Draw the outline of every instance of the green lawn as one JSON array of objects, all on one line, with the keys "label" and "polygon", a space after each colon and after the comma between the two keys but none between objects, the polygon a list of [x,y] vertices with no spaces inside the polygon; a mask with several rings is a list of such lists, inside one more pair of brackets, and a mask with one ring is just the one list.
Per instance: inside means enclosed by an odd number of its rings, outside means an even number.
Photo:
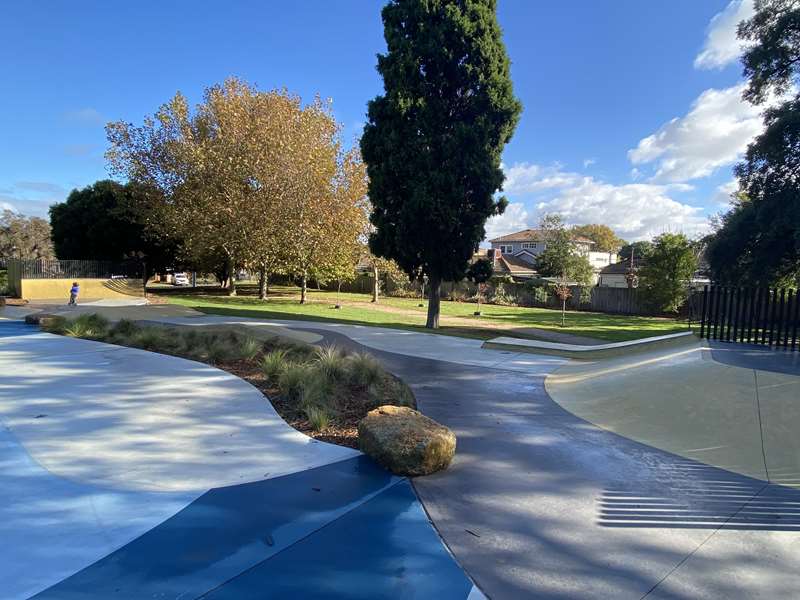
[{"label": "green lawn", "polygon": [[[331,321],[338,321],[376,326],[429,331],[424,329],[426,308],[418,306],[420,299],[382,297],[377,307],[369,303],[370,295],[343,293],[339,296],[341,308],[335,310],[336,292],[309,291],[309,301],[304,305],[299,304],[296,288],[283,287],[272,291],[269,300],[265,302],[254,297],[252,287],[242,286],[238,297],[228,297],[212,290],[199,294],[170,294],[165,296],[169,302],[193,308],[201,312],[234,316]],[[536,333],[525,328],[539,328],[595,338],[607,341],[621,341],[687,330],[687,323],[669,319],[584,312],[567,312],[566,328],[560,327],[560,311],[547,309],[490,305],[482,305],[482,317],[473,317],[476,305],[472,303],[441,301],[442,320],[440,334],[486,339],[500,335],[536,338]]]}]

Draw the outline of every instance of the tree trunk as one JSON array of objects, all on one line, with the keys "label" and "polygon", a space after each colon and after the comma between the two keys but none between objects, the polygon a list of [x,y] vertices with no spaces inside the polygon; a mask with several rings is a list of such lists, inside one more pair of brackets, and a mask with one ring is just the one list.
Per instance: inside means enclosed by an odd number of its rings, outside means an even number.
[{"label": "tree trunk", "polygon": [[265,268],[262,267],[259,272],[259,299],[263,301],[263,300],[267,300],[267,279],[268,279]]},{"label": "tree trunk", "polygon": [[377,266],[373,266],[373,279],[372,302],[377,304],[379,297],[379,272]]},{"label": "tree trunk", "polygon": [[229,271],[229,282],[228,295],[232,297],[237,295],[236,285],[235,268],[235,264],[232,258],[229,262],[228,273]]},{"label": "tree trunk", "polygon": [[562,309],[561,322],[561,326],[564,327],[565,325],[565,318],[566,302],[566,298],[562,299]]},{"label": "tree trunk", "polygon": [[301,286],[301,296],[300,303],[304,305],[306,301],[307,287],[307,276],[305,273],[302,275]]},{"label": "tree trunk", "polygon": [[429,278],[429,299],[427,317],[426,328],[435,329],[439,329],[440,297],[441,282],[439,279]]}]

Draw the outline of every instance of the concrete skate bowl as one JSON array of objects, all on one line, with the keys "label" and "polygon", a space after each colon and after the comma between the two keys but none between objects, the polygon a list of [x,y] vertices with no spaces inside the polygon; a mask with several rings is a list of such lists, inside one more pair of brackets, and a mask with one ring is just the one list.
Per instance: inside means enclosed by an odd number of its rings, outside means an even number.
[{"label": "concrete skate bowl", "polygon": [[745,345],[697,342],[687,346],[588,361],[571,361],[548,376],[545,383],[548,394],[561,406],[586,421],[625,437],[690,459],[687,463],[702,469],[703,463],[761,481],[800,488],[800,354]]}]

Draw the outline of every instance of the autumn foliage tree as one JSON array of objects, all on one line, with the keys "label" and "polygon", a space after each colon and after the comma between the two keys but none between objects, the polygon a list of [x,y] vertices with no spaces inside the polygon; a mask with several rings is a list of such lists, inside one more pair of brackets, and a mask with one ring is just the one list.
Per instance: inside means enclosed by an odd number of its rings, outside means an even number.
[{"label": "autumn foliage tree", "polygon": [[[180,92],[140,126],[119,122],[106,127],[110,146],[107,156],[113,171],[151,192],[144,195],[136,207],[146,225],[159,235],[181,240],[185,254],[196,257],[222,255],[226,260],[228,274],[243,266],[261,272],[261,293],[264,298],[269,275],[280,272],[297,275],[303,282],[302,302],[309,276],[321,279],[335,275],[346,255],[351,262],[351,248],[365,227],[365,174],[358,153],[344,153],[339,142],[339,128],[328,106],[318,99],[304,106],[299,97],[284,90],[263,92],[234,77],[206,90],[201,103],[192,110]],[[235,286],[231,277],[230,293],[235,295]]]}]

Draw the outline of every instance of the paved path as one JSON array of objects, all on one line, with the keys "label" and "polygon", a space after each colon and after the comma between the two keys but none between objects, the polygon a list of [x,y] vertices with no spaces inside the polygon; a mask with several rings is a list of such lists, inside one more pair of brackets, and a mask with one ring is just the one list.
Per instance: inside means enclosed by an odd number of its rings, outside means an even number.
[{"label": "paved path", "polygon": [[0,326],[0,568],[0,599],[49,598],[59,599],[222,598],[260,597],[266,588],[294,597],[400,597],[413,595],[461,600],[474,593],[472,583],[444,548],[407,480],[391,476],[354,450],[317,442],[288,427],[256,389],[238,378],[203,364],[147,352],[42,333],[17,321],[1,321]]},{"label": "paved path", "polygon": [[[490,598],[763,598],[792,597],[797,591],[796,567],[800,552],[800,492],[718,468],[642,444],[592,425],[553,402],[544,389],[544,374],[565,363],[540,364],[529,374],[511,361],[507,370],[488,353],[481,364],[459,343],[440,355],[445,361],[413,357],[406,345],[397,354],[384,351],[384,340],[359,332],[304,323],[282,325],[313,329],[334,343],[355,348],[368,346],[386,365],[412,385],[423,412],[455,429],[459,444],[455,462],[448,471],[413,482],[427,510],[455,556]],[[434,348],[417,339],[422,354],[432,355]],[[454,364],[464,352],[465,364]]]},{"label": "paved path", "polygon": [[[411,385],[424,412],[454,429],[460,440],[455,462],[448,471],[413,481],[427,511],[458,561],[490,598],[762,598],[793,597],[797,591],[797,563],[800,552],[800,491],[716,467],[622,436],[584,420],[553,401],[545,390],[545,377],[558,368],[561,375],[574,366],[561,359],[481,350],[477,341],[348,325],[203,317],[176,320],[166,317],[166,321],[195,324],[232,322],[262,328],[277,326],[315,332],[330,342],[371,351]],[[284,562],[267,560],[225,584],[214,598],[242,597],[275,581],[275,575],[292,568],[291,553],[279,553]],[[653,385],[641,387],[642,398],[657,395],[668,401],[671,388]],[[336,559],[319,544],[314,551],[336,566]],[[711,423],[716,415],[692,413],[689,417]],[[368,587],[386,579],[386,575],[364,583]],[[101,572],[114,574],[112,560]]]}]

